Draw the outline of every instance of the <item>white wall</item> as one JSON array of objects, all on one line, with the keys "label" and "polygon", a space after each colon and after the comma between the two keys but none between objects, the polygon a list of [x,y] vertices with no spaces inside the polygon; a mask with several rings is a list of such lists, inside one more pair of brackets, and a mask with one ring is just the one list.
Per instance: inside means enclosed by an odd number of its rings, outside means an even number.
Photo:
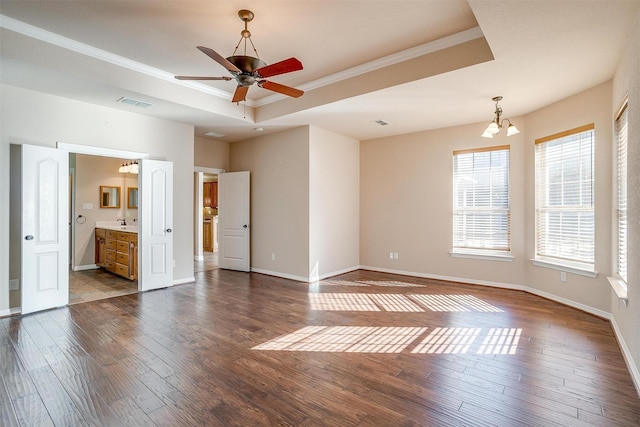
[{"label": "white wall", "polygon": [[[245,141],[232,143],[230,149],[230,171],[250,171],[251,187],[251,270],[306,281],[308,276],[309,244],[309,130],[307,126],[290,130],[261,136]],[[273,253],[276,259],[272,260]]]},{"label": "white wall", "polygon": [[193,215],[193,191],[182,191],[193,188],[193,152],[194,126],[154,118],[140,114],[126,112],[26,90],[6,85],[0,85],[2,118],[0,155],[0,314],[6,314],[9,308],[8,273],[9,241],[9,144],[29,144],[55,147],[57,142],[61,142],[148,153],[149,158],[174,162],[174,252],[176,264],[173,280],[182,281],[193,277]]},{"label": "white wall", "polygon": [[194,142],[194,165],[196,166],[229,170],[229,163],[230,143],[203,137],[195,137]]},{"label": "white wall", "polygon": [[309,276],[311,280],[335,275],[341,272],[358,269],[359,262],[359,141],[310,125],[309,172]]},{"label": "white wall", "polygon": [[640,334],[638,330],[640,323],[640,15],[636,22],[630,41],[624,52],[622,61],[618,68],[614,79],[613,96],[609,117],[613,118],[627,93],[629,98],[628,109],[628,221],[628,306],[619,303],[614,293],[610,294],[609,300],[614,324],[623,338],[622,344],[628,348],[626,354],[631,357],[637,380],[640,380]]},{"label": "white wall", "polygon": [[247,170],[251,172],[251,270],[304,281],[310,281],[359,268],[359,141],[315,127],[309,126],[262,136],[231,144],[230,155],[231,171]]}]

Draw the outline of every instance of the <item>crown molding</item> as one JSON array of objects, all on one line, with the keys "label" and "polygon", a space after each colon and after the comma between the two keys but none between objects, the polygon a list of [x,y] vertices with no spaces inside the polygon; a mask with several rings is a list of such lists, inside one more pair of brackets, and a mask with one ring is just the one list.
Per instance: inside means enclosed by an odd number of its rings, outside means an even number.
[{"label": "crown molding", "polygon": [[118,66],[174,84],[192,89],[228,100],[232,98],[231,93],[200,83],[193,81],[183,81],[175,79],[173,74],[112,53],[40,28],[0,14],[0,27],[19,34],[87,56]]}]

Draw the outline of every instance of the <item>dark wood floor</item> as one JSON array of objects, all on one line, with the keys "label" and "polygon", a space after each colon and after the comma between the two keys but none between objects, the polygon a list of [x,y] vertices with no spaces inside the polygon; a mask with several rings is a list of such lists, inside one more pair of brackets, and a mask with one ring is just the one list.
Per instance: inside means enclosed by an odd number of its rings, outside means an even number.
[{"label": "dark wood floor", "polygon": [[170,425],[411,426],[489,425],[640,426],[640,402],[608,321],[523,292],[441,282],[362,271],[350,273],[313,286],[262,275],[212,270],[196,273],[197,282],[156,291],[84,303],[32,315],[0,319],[0,425]]}]

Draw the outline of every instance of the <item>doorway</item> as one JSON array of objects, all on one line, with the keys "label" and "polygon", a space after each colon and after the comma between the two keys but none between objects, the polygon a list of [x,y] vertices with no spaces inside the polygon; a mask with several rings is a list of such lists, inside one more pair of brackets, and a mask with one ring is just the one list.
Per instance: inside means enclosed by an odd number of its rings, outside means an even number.
[{"label": "doorway", "polygon": [[[138,223],[137,196],[134,201],[131,196],[136,195],[139,187],[138,176],[133,168],[120,168],[123,164],[128,162],[119,158],[70,152],[69,157],[70,179],[70,259],[69,282],[69,305],[130,294],[138,292],[138,280],[123,277],[98,265],[95,230],[98,225],[134,225]],[[115,200],[110,204],[105,204],[100,189],[109,188]],[[134,262],[127,261],[127,267]]]},{"label": "doorway", "polygon": [[213,270],[218,268],[218,190],[218,174],[223,173],[223,169],[196,167],[194,175],[194,272]]}]

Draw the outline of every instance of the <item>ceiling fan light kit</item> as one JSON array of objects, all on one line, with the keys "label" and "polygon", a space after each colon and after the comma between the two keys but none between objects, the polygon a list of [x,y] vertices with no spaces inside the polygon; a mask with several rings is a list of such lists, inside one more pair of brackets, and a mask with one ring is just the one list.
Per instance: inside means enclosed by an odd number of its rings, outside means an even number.
[{"label": "ceiling fan light kit", "polygon": [[[225,58],[212,49],[202,46],[196,46],[199,50],[227,69],[231,76],[214,77],[200,76],[174,76],[179,80],[235,80],[237,84],[236,89],[232,98],[232,102],[240,102],[245,100],[249,87],[255,84],[262,88],[296,98],[302,96],[304,92],[299,89],[276,83],[265,79],[265,78],[304,69],[302,63],[296,58],[291,58],[269,65],[259,58],[257,51],[251,39],[251,34],[248,28],[248,23],[254,19],[254,13],[243,8],[238,13],[239,18],[246,24],[241,32],[241,38],[230,57]],[[255,52],[256,57],[248,56],[246,52],[247,48],[247,39]],[[238,49],[244,40],[243,55],[235,55]]]},{"label": "ceiling fan light kit", "polygon": [[503,111],[498,102],[504,98],[501,96],[496,96],[491,99],[495,102],[495,116],[484,131],[481,136],[487,138],[493,138],[494,135],[498,134],[503,127],[504,121],[508,122],[507,131],[507,136],[511,136],[520,133],[516,126],[512,124],[508,118],[501,119]]}]

